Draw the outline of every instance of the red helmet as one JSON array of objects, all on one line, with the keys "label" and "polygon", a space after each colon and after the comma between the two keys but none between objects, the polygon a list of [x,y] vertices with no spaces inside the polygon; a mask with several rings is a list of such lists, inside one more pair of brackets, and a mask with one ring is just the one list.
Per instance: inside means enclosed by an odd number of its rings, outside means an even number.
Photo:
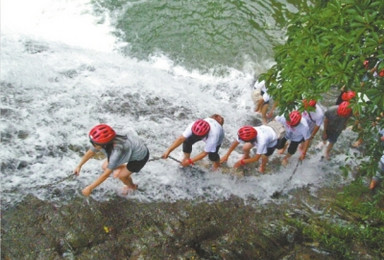
[{"label": "red helmet", "polygon": [[296,111],[292,111],[289,115],[289,121],[287,121],[287,124],[291,126],[297,126],[300,122],[302,117],[300,113],[301,112],[294,110]]},{"label": "red helmet", "polygon": [[338,115],[343,117],[347,117],[351,114],[352,110],[349,106],[350,104],[349,102],[345,101],[343,102],[338,106],[337,113]]},{"label": "red helmet", "polygon": [[210,130],[210,126],[208,122],[204,120],[200,119],[193,124],[192,129],[193,134],[202,137],[200,136],[205,136],[209,131]]},{"label": "red helmet", "polygon": [[238,130],[238,135],[239,139],[240,139],[246,142],[255,139],[257,135],[257,132],[255,128],[251,126],[244,126]]},{"label": "red helmet", "polygon": [[315,107],[317,103],[317,101],[312,99],[308,101],[305,99],[303,101],[304,108],[307,108],[308,106]]},{"label": "red helmet", "polygon": [[378,71],[378,75],[381,77],[384,77],[384,61],[381,61],[378,66],[377,71]]},{"label": "red helmet", "polygon": [[342,100],[344,101],[348,101],[355,97],[356,95],[357,94],[353,91],[346,91],[348,92],[344,92],[342,95]]},{"label": "red helmet", "polygon": [[92,128],[90,132],[89,133],[89,137],[92,142],[98,144],[105,144],[111,141],[116,135],[115,131],[109,126],[105,124],[101,124]]}]

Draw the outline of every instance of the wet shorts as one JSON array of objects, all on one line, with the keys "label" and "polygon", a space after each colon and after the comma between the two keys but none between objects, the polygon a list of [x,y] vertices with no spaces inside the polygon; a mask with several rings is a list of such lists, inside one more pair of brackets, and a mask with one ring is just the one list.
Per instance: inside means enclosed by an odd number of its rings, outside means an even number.
[{"label": "wet shorts", "polygon": [[[195,135],[192,135],[186,139],[183,143],[183,152],[186,153],[190,154],[192,151],[192,145],[197,142],[203,139],[203,137],[199,137]],[[216,147],[216,150],[217,151],[208,153],[208,157],[210,160],[215,162],[220,160],[220,157],[218,153],[220,146],[220,145]]]},{"label": "wet shorts", "polygon": [[268,156],[269,156],[273,154],[276,148],[276,146],[272,147],[267,147],[267,153],[263,155]]},{"label": "wet shorts", "polygon": [[[297,142],[295,141],[290,141],[290,143],[288,149],[288,153],[291,155],[295,154],[297,150],[298,146],[301,142],[304,142],[304,139],[301,140]],[[277,149],[281,149],[284,148],[287,141],[288,140],[284,137],[280,139],[279,139],[278,143],[276,147]]]},{"label": "wet shorts", "polygon": [[327,140],[331,143],[333,144],[336,143],[338,138],[341,133],[342,132],[326,131],[327,136]]},{"label": "wet shorts", "polygon": [[144,166],[147,162],[149,158],[149,152],[147,148],[147,155],[142,160],[138,161],[132,161],[128,162],[127,166],[126,167],[128,170],[129,171],[133,173],[134,172],[139,172]]}]

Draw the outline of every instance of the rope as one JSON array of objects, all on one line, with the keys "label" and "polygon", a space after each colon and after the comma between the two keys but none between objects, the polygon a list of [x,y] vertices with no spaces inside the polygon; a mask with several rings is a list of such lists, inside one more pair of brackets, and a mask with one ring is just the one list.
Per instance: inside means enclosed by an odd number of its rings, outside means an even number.
[{"label": "rope", "polygon": [[[77,175],[74,174],[69,175],[55,182],[43,185],[33,186],[35,187],[31,187],[28,189],[40,189],[50,187],[65,181],[73,178]],[[7,190],[1,190],[4,192],[16,192],[21,188],[19,187],[14,187],[14,188]]]},{"label": "rope", "polygon": [[273,196],[270,196],[275,198],[281,195],[281,193],[287,186],[292,179],[298,168],[299,164],[303,163],[302,162],[299,158],[294,169],[290,177],[288,178],[283,187],[280,191],[276,191],[271,195]]},{"label": "rope", "polygon": [[[191,167],[193,169],[198,171],[202,173],[206,173],[207,171],[196,165],[189,165],[189,167]],[[169,158],[180,164],[182,163],[181,161],[171,156],[168,156],[168,158]]]},{"label": "rope", "polygon": [[156,157],[149,159],[148,162],[155,161],[162,159],[162,157]]},{"label": "rope", "polygon": [[55,182],[49,184],[37,186],[33,187],[33,189],[39,189],[48,187],[53,186],[60,183],[73,178],[77,175],[74,174],[72,174],[59,180]]},{"label": "rope", "polygon": [[171,156],[169,156],[167,157],[181,164],[181,161]]},{"label": "rope", "polygon": [[289,178],[285,183],[284,188],[283,186],[283,190],[291,180],[294,175],[296,172],[298,168],[299,164],[301,164],[302,161],[299,159],[297,162],[297,163],[293,171],[293,172]]}]

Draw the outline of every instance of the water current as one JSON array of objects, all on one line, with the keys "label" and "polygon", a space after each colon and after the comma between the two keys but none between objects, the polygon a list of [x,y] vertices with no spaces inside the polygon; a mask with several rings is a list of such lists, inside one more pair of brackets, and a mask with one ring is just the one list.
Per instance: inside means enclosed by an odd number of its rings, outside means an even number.
[{"label": "water current", "polygon": [[[8,207],[31,193],[44,200],[65,201],[75,196],[101,173],[101,160],[91,160],[84,166],[80,177],[59,181],[70,175],[89,145],[87,133],[95,124],[106,123],[115,128],[118,133],[128,133],[139,136],[148,144],[152,159],[158,158],[191,121],[219,112],[225,119],[224,129],[227,136],[219,154],[224,154],[233,140],[240,125],[257,123],[250,96],[253,78],[272,65],[273,46],[284,41],[285,21],[291,16],[307,8],[307,1],[260,0],[256,1],[158,1],[148,0],[136,1],[36,0],[1,0],[1,148],[0,153],[2,169],[1,175],[2,207]],[[288,191],[293,188],[309,186],[313,189],[338,182],[349,181],[340,176],[339,166],[347,159],[341,152],[328,163],[320,162],[321,151],[314,142],[309,156],[292,176],[298,156],[294,156],[286,168],[279,166],[279,155],[273,154],[268,174],[260,175],[256,169],[248,169],[248,174],[243,178],[219,171],[214,173],[202,166],[198,169],[181,169],[174,160],[151,160],[140,173],[132,176],[142,189],[126,198],[142,201],[175,201],[180,199],[213,201],[238,196],[246,202],[266,203],[276,191]],[[122,184],[111,177],[91,194],[96,200],[107,200],[119,193]],[[241,149],[234,151],[228,162],[228,167],[241,157]],[[171,154],[179,160],[183,153],[180,147]],[[204,147],[199,143],[194,146],[194,154]],[[337,149],[344,149],[342,138]]]}]

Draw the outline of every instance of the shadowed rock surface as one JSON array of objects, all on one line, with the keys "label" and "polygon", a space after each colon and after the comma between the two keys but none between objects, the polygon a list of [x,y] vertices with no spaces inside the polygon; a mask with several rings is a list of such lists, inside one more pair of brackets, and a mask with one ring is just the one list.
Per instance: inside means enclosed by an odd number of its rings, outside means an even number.
[{"label": "shadowed rock surface", "polygon": [[[181,201],[173,203],[158,202],[154,203],[142,203],[118,197],[105,202],[99,202],[91,199],[75,198],[68,204],[59,206],[51,202],[45,202],[29,196],[16,206],[2,211],[2,259],[338,259],[330,253],[317,248],[318,244],[306,241],[296,228],[288,224],[291,219],[299,219],[310,222],[321,215],[315,209],[326,209],[328,202],[313,198],[306,190],[298,191],[294,197],[278,204],[272,203],[258,206],[244,205],[244,201],[234,198],[225,201],[209,203],[205,202]],[[307,196],[305,203],[299,198],[303,195]]]}]

